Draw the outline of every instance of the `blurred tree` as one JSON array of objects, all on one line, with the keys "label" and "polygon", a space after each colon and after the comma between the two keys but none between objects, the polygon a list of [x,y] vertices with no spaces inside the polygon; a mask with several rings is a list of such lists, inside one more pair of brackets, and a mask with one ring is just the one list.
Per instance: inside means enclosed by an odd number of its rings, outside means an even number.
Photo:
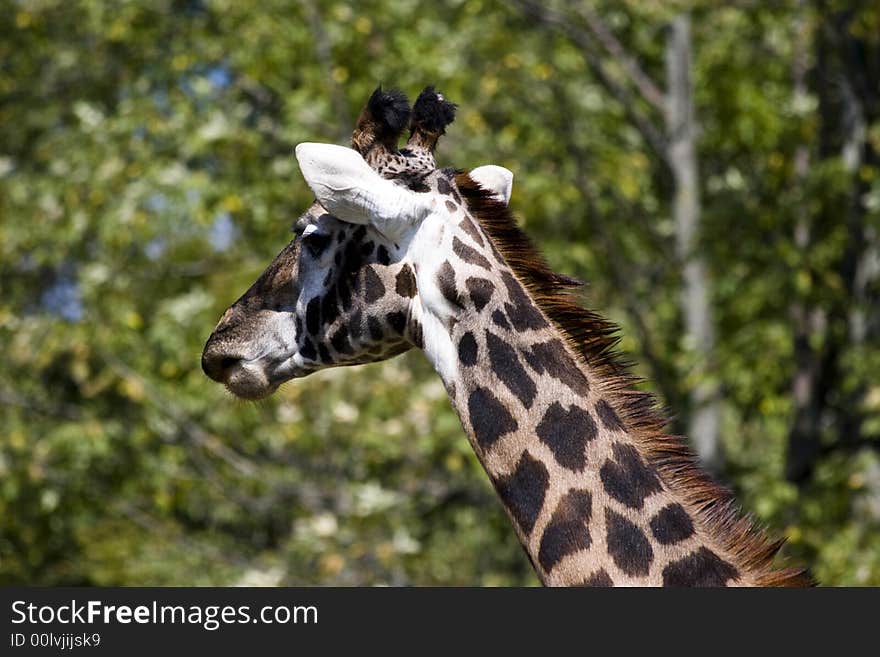
[{"label": "blurred tree", "polygon": [[[816,68],[812,78],[819,102],[818,135],[815,157],[802,145],[801,160],[816,160],[815,169],[835,177],[833,193],[819,196],[816,214],[805,208],[795,234],[798,246],[808,250],[818,223],[841,225],[841,248],[836,255],[834,288],[817,299],[814,293],[794,306],[796,369],[793,389],[794,417],[788,440],[786,476],[797,484],[807,483],[822,453],[832,449],[857,450],[877,442],[863,436],[864,404],[868,381],[845,376],[847,351],[863,352],[871,336],[877,332],[877,284],[880,262],[875,225],[870,221],[871,185],[878,164],[877,150],[868,134],[868,125],[880,126],[880,38],[862,32],[868,14],[819,4],[818,10],[831,12],[814,30]],[[804,93],[803,64],[798,63],[796,86]],[[811,271],[809,287],[825,285]],[[822,441],[830,426],[834,435]],[[801,163],[801,177],[808,168]],[[836,220],[843,214],[842,225]]]},{"label": "blurred tree", "polygon": [[[672,17],[665,54],[667,91],[663,92],[587,3],[567,4],[569,12],[554,9],[543,3],[521,0],[517,3],[528,14],[550,28],[560,31],[580,49],[590,70],[609,94],[621,103],[634,127],[639,131],[646,145],[652,148],[661,166],[667,168],[672,180],[672,212],[676,235],[675,253],[681,269],[682,281],[680,301],[684,327],[683,342],[691,353],[691,373],[685,377],[689,383],[680,387],[690,388],[688,404],[682,403],[675,408],[689,418],[681,424],[704,466],[712,472],[720,472],[723,466],[720,439],[720,399],[713,371],[715,331],[709,297],[710,283],[706,266],[697,242],[700,226],[700,188],[696,146],[698,128],[692,90],[692,54],[690,18],[685,12]],[[610,64],[622,70],[624,80],[620,81],[606,70]],[[652,111],[665,117],[665,128],[660,128],[650,115]],[[640,311],[630,304],[628,311],[637,315]],[[599,43],[609,59],[604,59],[599,52]],[[584,27],[577,25],[576,16],[583,20]]]}]

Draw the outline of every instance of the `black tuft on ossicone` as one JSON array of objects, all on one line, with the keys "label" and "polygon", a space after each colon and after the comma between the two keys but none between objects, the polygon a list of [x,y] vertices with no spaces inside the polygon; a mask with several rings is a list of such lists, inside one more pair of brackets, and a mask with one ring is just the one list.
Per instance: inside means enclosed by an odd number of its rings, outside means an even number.
[{"label": "black tuft on ossicone", "polygon": [[393,89],[385,92],[380,85],[372,94],[367,104],[368,109],[383,136],[398,136],[410,121],[411,109],[406,95],[400,91]]},{"label": "black tuft on ossicone", "polygon": [[447,100],[431,86],[427,86],[419,95],[413,108],[411,133],[418,129],[427,133],[444,134],[446,126],[454,122],[457,105]]}]

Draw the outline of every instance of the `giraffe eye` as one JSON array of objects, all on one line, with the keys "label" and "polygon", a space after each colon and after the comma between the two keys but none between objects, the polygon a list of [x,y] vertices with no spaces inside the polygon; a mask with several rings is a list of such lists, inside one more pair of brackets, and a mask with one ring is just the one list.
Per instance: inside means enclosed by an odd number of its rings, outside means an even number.
[{"label": "giraffe eye", "polygon": [[319,233],[315,231],[307,232],[302,235],[302,242],[306,247],[314,258],[319,258],[328,247],[332,240],[332,236]]}]

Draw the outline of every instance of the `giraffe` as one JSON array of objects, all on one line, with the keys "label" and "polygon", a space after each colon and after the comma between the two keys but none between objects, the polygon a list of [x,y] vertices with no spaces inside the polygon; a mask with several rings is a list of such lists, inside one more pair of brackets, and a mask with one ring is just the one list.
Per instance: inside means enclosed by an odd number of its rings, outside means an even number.
[{"label": "giraffe", "polygon": [[[775,569],[772,563],[779,547],[740,512],[730,494],[705,476],[680,438],[664,433],[665,418],[650,395],[641,391],[614,352],[616,327],[580,304],[574,292],[579,282],[554,272],[517,225],[508,208],[513,175],[507,170],[490,164],[468,172],[436,168],[433,148],[453,119],[456,106],[428,86],[411,109],[403,93],[378,88],[369,99],[357,122],[350,147],[305,142],[295,148],[300,170],[317,199],[294,225],[295,236],[253,285],[225,312],[203,349],[202,364],[205,373],[243,399],[258,399],[273,393],[281,383],[328,367],[379,361],[415,347],[423,351],[440,376],[476,455],[487,473],[541,582],[553,586],[753,586],[810,585],[808,573],[794,569]],[[398,138],[408,125],[411,131],[405,148],[397,150]]]}]

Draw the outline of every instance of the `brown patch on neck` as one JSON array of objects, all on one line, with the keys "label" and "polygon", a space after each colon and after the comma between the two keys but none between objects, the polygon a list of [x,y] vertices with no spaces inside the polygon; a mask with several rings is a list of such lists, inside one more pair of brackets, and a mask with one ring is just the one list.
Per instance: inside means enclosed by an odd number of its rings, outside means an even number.
[{"label": "brown patch on neck", "polygon": [[579,356],[592,374],[601,380],[608,400],[620,416],[630,435],[650,464],[658,471],[670,490],[676,493],[744,573],[751,575],[758,586],[808,586],[813,584],[809,575],[801,569],[774,570],[771,563],[784,542],[771,540],[742,513],[729,491],[717,485],[701,469],[691,451],[682,438],[665,433],[668,418],[658,409],[654,396],[635,388],[639,380],[629,372],[629,365],[614,351],[619,340],[617,326],[581,305],[572,290],[581,285],[578,281],[552,271],[543,256],[517,225],[507,206],[496,200],[465,173],[459,172],[455,177],[455,182],[469,209],[489,236],[498,251],[530,294],[537,305],[560,332],[573,352]]}]

